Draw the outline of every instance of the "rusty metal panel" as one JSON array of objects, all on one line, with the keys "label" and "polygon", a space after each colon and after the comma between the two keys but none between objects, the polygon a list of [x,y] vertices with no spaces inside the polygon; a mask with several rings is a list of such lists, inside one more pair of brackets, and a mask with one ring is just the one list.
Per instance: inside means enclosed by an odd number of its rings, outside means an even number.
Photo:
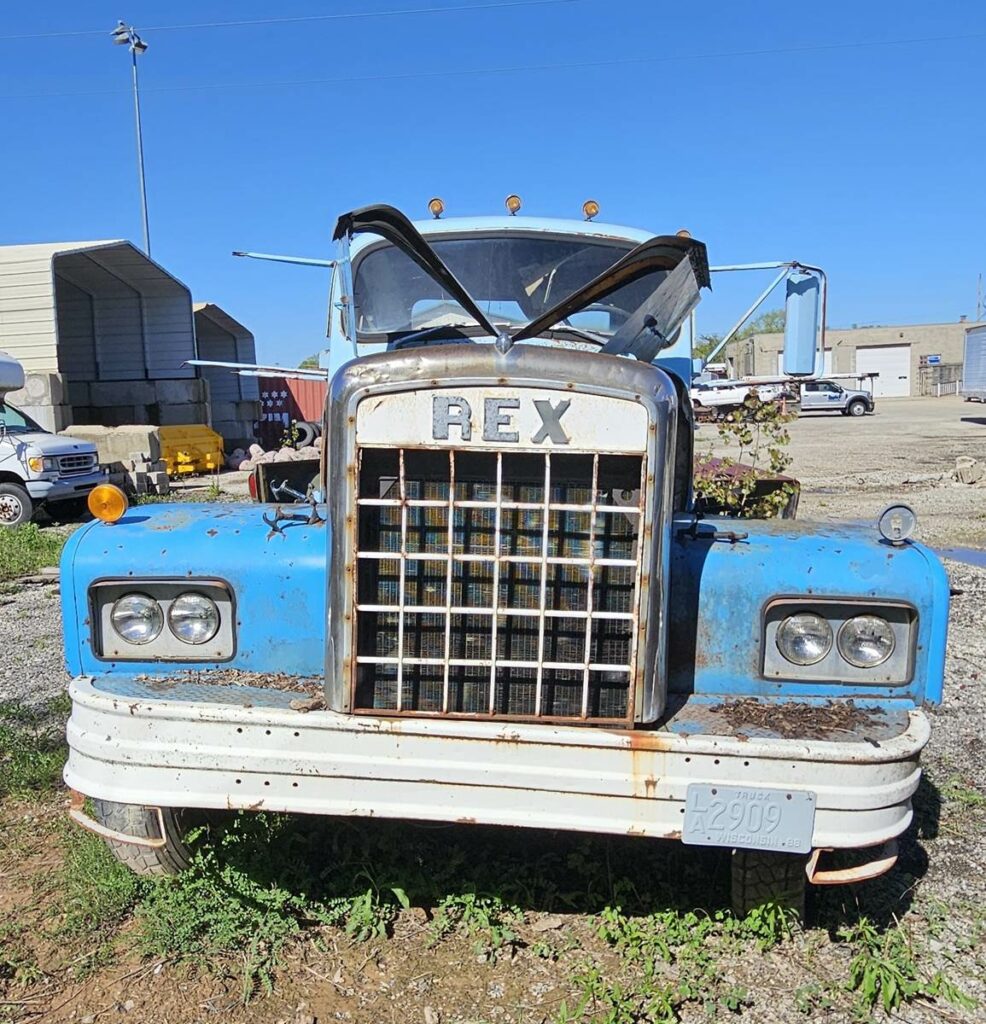
[{"label": "rusty metal panel", "polygon": [[[667,593],[666,518],[670,505],[671,473],[676,396],[665,373],[643,362],[522,344],[501,355],[493,346],[448,345],[368,357],[341,370],[332,383],[328,491],[332,520],[346,527],[333,533],[332,564],[341,568],[329,576],[329,646],[326,677],[330,707],[348,711],[364,705],[353,697],[362,658],[395,654],[361,648],[354,620],[361,567],[360,551],[372,553],[379,563],[388,550],[365,536],[357,542],[363,510],[375,502],[399,501],[398,526],[406,538],[411,502],[436,502],[449,510],[449,495],[399,493],[401,472],[377,472],[377,494],[360,477],[369,453],[400,458],[393,441],[388,447],[381,432],[371,433],[375,444],[362,449],[357,421],[364,401],[368,410],[397,398],[410,412],[390,424],[393,438],[424,430],[431,442],[404,450],[404,459],[445,458],[445,481],[450,482],[450,457],[441,437],[447,427],[456,460],[500,459],[500,485],[495,466],[480,474],[471,466],[471,482],[485,488],[483,495],[456,495],[446,522],[446,531],[456,513],[470,513],[471,520],[504,514],[506,505],[532,503],[502,491],[506,460],[541,460],[541,530],[548,529],[555,504],[585,506],[584,512],[606,518],[637,516],[636,537],[630,540],[637,582],[631,607],[616,609],[631,613],[634,626],[630,670],[632,721],[651,722],[660,714],[665,696],[664,601]],[[599,437],[599,419],[610,425],[622,437],[627,425],[637,424],[647,437],[630,445],[639,455],[602,454],[599,459],[636,460],[636,479],[619,485],[608,501],[548,497],[547,517],[543,507],[552,485],[550,463],[595,457],[588,444]],[[445,618],[489,616],[485,640],[493,641],[494,605],[485,600],[455,601],[445,615],[450,591],[445,579],[445,601],[433,611]],[[497,661],[485,655],[478,659],[459,653],[446,660],[443,643],[439,700],[430,702],[428,713],[442,715],[454,713],[446,702],[445,663],[458,661],[456,676],[466,669],[490,674],[490,666],[467,663]],[[401,630],[406,614],[427,615],[400,598],[400,579],[407,590],[408,565],[418,559],[398,557],[398,644],[404,656],[425,658],[427,668],[434,657],[404,650],[405,635],[414,643],[420,634]],[[510,674],[533,671],[543,690],[546,668],[551,674],[572,669],[563,659],[546,658],[505,656],[503,667]],[[482,404],[472,419],[461,405],[448,416],[437,410],[434,419],[421,413],[451,390],[462,399],[473,388]],[[486,560],[491,566],[508,565],[517,552],[453,551],[443,566]],[[548,402],[552,411],[543,430],[521,412],[525,399]],[[529,717],[495,703],[495,683],[488,693],[483,715]],[[592,714],[580,701],[572,714],[551,715],[556,720],[613,720],[613,716]],[[553,592],[543,607],[529,609],[542,619],[563,611]],[[397,498],[379,491],[390,475],[398,486]],[[421,505],[417,517],[442,515],[442,510]],[[373,704],[374,713],[399,713],[398,708]],[[559,410],[570,402],[571,408],[561,419],[565,431],[558,430]],[[584,685],[584,656],[579,655],[579,685]],[[612,407],[596,408],[597,398],[616,402]],[[589,673],[598,673],[599,659],[589,661]],[[637,506],[639,513],[625,507],[610,512],[609,505]],[[499,579],[481,585],[501,591]],[[501,488],[500,501],[486,492]],[[378,429],[372,412],[364,420]],[[395,601],[371,601],[373,605],[394,605]],[[538,509],[510,509],[511,515]],[[459,713],[479,713],[470,706]],[[537,643],[543,649],[539,625]]]},{"label": "rusty metal panel", "polygon": [[910,801],[920,779],[919,754],[931,734],[927,715],[919,709],[901,714],[896,734],[876,744],[849,733],[837,739],[756,737],[615,729],[438,718],[384,719],[290,708],[295,694],[244,687],[152,682],[108,676],[100,679],[76,678],[70,686],[73,708],[68,730],[70,754],[64,777],[69,786],[91,797],[145,805],[234,808],[555,828],[680,839],[687,790],[691,783],[771,788],[783,777],[784,788],[816,795],[813,847],[848,849],[879,844],[902,833],[912,820]]}]

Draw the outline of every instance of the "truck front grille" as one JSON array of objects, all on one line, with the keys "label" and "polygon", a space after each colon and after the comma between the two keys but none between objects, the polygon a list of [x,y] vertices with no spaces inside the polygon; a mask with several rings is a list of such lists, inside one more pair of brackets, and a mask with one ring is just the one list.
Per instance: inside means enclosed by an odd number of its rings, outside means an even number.
[{"label": "truck front grille", "polygon": [[72,454],[70,455],[63,455],[58,457],[59,472],[63,475],[71,475],[91,472],[96,467],[96,455],[92,454]]},{"label": "truck front grille", "polygon": [[357,500],[354,709],[379,713],[482,716],[620,722],[632,719],[637,648],[644,507],[644,460],[641,456],[366,448],[359,449],[359,488]]}]

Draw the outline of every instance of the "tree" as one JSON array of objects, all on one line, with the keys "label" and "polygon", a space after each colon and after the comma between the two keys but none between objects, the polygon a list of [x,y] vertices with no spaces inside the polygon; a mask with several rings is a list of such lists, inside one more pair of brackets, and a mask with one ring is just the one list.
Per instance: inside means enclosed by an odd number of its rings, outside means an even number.
[{"label": "tree", "polygon": [[[785,311],[781,309],[767,310],[746,324],[743,328],[734,335],[729,344],[748,339],[754,335],[764,333],[783,333],[785,325]],[[693,348],[694,355],[703,359],[710,353],[721,340],[722,334],[708,333],[700,336]]]},{"label": "tree", "polygon": [[301,369],[316,369],[319,365],[319,358],[317,353],[307,357],[301,361],[298,368]]}]

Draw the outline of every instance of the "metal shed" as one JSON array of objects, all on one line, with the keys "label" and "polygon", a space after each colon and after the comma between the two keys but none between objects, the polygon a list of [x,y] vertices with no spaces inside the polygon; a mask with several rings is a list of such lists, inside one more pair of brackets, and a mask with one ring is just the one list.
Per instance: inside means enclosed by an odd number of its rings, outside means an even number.
[{"label": "metal shed", "polygon": [[[200,375],[208,381],[213,428],[229,441],[240,441],[253,438],[254,426],[260,415],[258,379],[253,376],[241,376],[225,368],[213,367],[199,367]],[[211,303],[196,303],[193,307],[199,358],[222,362],[256,363],[255,338],[249,330],[218,306]]]},{"label": "metal shed", "polygon": [[162,424],[208,422],[207,388],[183,362],[196,356],[196,339],[189,288],[126,240],[104,240],[0,246],[0,347],[20,361],[31,379],[33,407],[49,406],[56,427],[66,422],[111,424],[150,423]]}]

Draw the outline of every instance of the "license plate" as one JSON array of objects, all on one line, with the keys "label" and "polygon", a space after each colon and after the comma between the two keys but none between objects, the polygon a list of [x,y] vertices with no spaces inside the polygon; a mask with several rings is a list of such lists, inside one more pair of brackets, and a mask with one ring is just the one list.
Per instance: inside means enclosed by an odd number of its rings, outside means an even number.
[{"label": "license plate", "polygon": [[816,798],[814,793],[800,791],[699,784],[690,784],[687,789],[682,841],[689,844],[770,850],[793,853],[808,853],[811,849]]}]

